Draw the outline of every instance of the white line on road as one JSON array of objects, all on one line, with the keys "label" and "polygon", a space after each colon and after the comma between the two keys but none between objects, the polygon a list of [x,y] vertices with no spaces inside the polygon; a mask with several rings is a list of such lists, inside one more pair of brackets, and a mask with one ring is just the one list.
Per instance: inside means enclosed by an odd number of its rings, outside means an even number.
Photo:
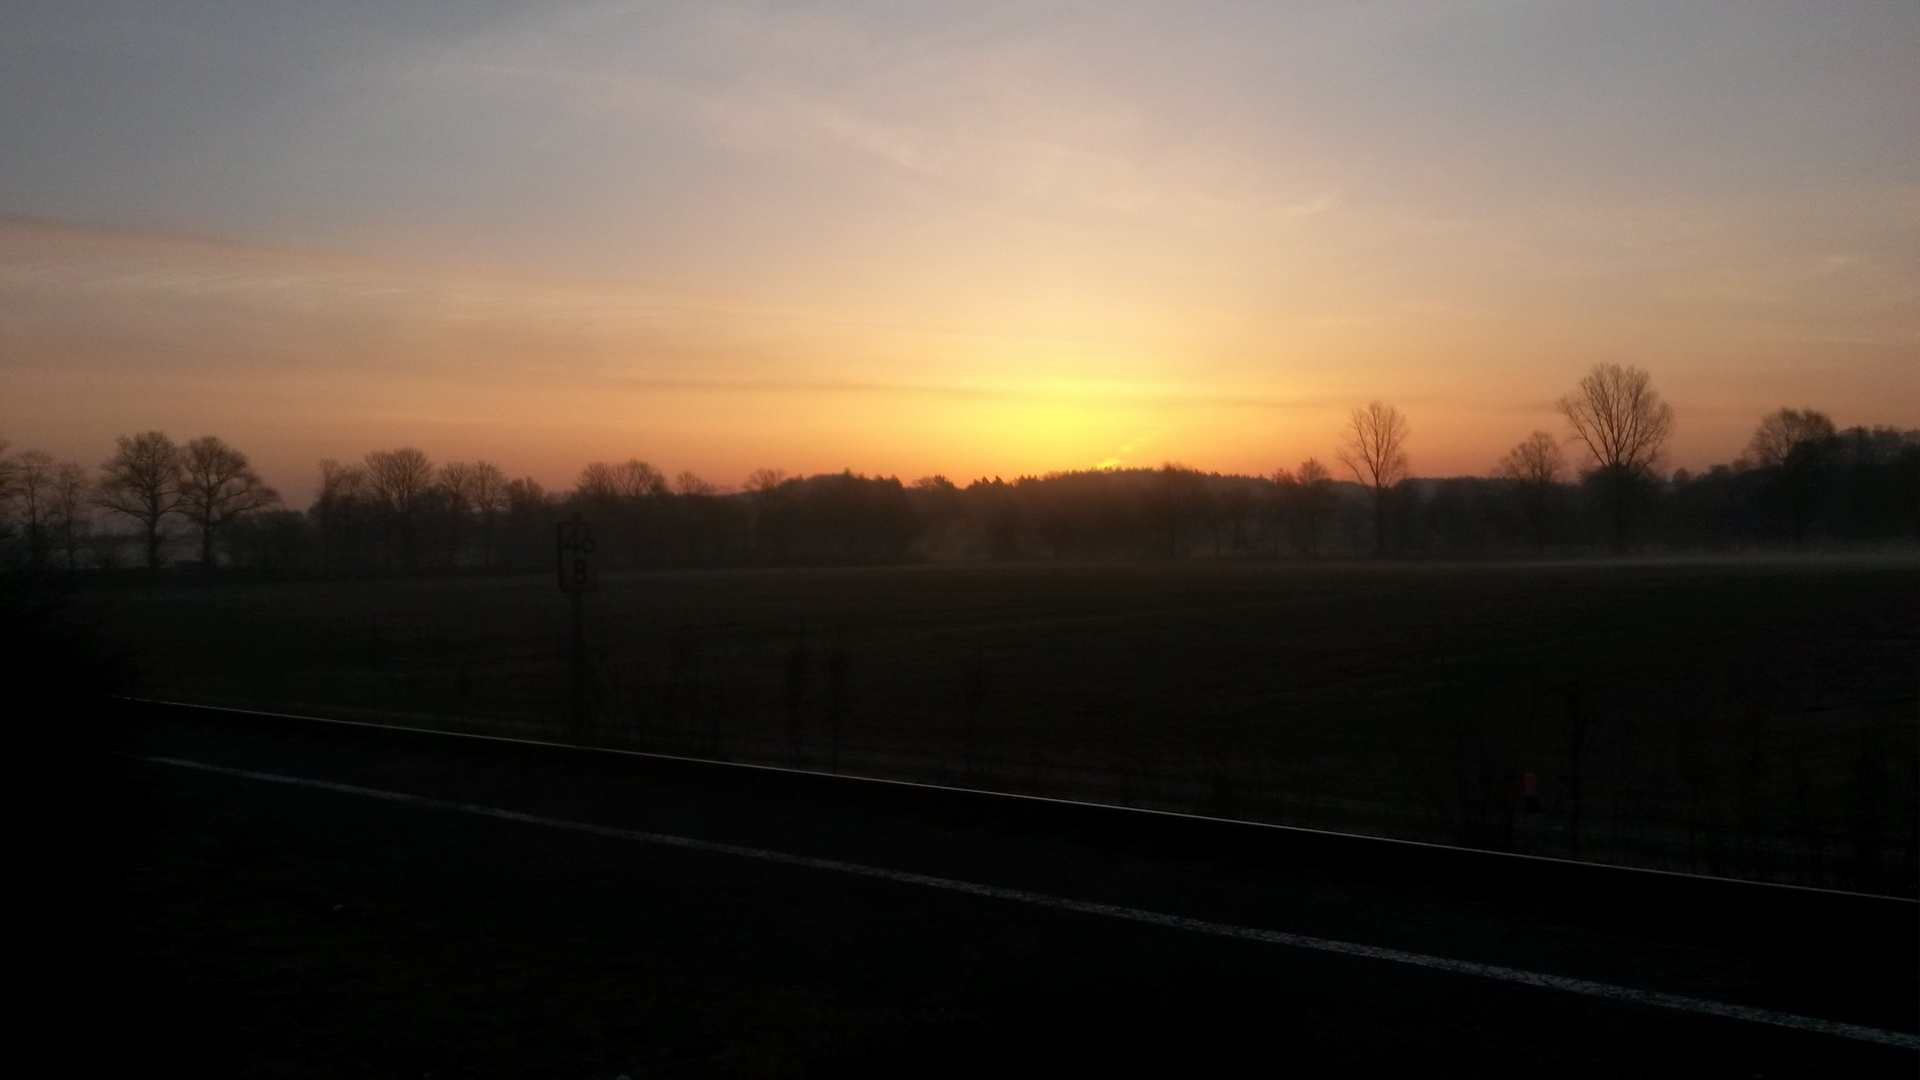
[{"label": "white line on road", "polygon": [[1218,936],[1373,959],[1579,994],[1591,997],[1746,1021],[1910,1049],[1920,1050],[1920,1036],[1703,999],[1311,936],[1205,921],[1186,917],[840,861],[588,823],[335,782],[252,771],[169,757],[148,757],[147,761],[200,771],[328,791],[623,840],[743,857],[774,863],[842,873]]}]

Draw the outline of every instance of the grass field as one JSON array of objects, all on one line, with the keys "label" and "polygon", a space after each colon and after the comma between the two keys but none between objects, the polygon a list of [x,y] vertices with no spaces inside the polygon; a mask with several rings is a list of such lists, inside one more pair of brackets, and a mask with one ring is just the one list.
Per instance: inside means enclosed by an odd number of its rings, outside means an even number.
[{"label": "grass field", "polygon": [[[1909,558],[1534,564],[1243,563],[1013,564],[663,573],[608,577],[586,603],[592,739],[608,744],[1087,798],[1519,851],[1869,891],[1915,895],[1920,747],[1920,569]],[[186,700],[526,733],[563,734],[569,717],[568,607],[548,576],[101,586],[82,598],[135,653],[145,691]],[[1525,812],[1524,773],[1537,775],[1541,812]]]}]

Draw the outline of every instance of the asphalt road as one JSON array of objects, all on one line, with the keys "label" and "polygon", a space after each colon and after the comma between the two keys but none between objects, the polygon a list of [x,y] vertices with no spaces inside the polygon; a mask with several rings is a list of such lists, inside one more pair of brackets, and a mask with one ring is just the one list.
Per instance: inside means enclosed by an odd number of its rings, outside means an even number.
[{"label": "asphalt road", "polygon": [[[1511,871],[1491,890],[1424,869],[1412,882],[1319,857],[1291,860],[1077,819],[1029,808],[1012,815],[854,787],[438,739],[222,719],[144,708],[123,728],[116,746],[117,905],[112,1002],[145,1063],[190,1062],[204,1075],[347,1076],[887,1075],[1261,1073],[1374,1076],[1914,1076],[1919,1008],[1913,919],[1794,918],[1762,889],[1716,918],[1666,917],[1659,886],[1554,896],[1559,878]],[[1834,1034],[1581,992],[1590,983],[1865,1029]],[[1546,985],[1403,961],[1408,955],[1548,976]]]}]

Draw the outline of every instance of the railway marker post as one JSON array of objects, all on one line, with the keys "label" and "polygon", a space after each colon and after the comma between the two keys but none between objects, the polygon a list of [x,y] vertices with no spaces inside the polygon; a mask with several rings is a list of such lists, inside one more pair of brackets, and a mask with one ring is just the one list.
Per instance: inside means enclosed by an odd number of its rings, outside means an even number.
[{"label": "railway marker post", "polygon": [[582,596],[587,592],[597,591],[597,547],[591,526],[576,513],[571,519],[558,523],[556,556],[559,588],[570,596],[572,621],[570,719],[571,732],[575,739],[584,739],[589,720],[588,663],[584,633]]}]

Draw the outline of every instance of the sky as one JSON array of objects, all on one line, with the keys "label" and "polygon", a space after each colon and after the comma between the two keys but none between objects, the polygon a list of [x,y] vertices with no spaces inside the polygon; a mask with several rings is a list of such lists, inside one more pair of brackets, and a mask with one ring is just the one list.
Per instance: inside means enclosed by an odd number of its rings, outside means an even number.
[{"label": "sky", "polygon": [[1782,406],[1822,408],[1839,424],[1920,425],[1920,4],[1899,3],[1370,2],[1070,3],[12,3],[0,3],[0,439],[96,463],[126,431],[219,435],[244,450],[295,504],[310,495],[317,460],[412,444],[441,460],[486,459],[561,487],[589,460],[638,458],[733,486],[755,467],[965,479],[1177,461],[1209,471],[1259,473],[1333,455],[1350,408],[1378,398],[1408,415],[1415,474],[1479,475],[1535,428],[1567,434],[1553,404],[1597,362],[1644,366],[1678,415],[1667,466],[1696,468],[1738,456],[1761,415]]}]

